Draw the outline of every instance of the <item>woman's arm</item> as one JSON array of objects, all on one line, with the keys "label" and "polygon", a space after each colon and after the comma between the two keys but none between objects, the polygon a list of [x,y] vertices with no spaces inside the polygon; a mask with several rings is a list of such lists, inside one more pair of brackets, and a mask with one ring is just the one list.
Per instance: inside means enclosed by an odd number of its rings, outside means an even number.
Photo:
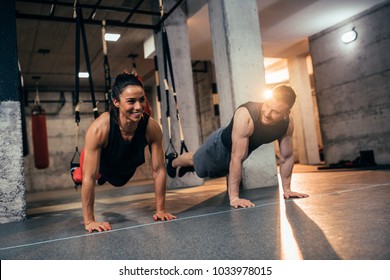
[{"label": "woman's arm", "polygon": [[86,230],[90,233],[94,230],[96,230],[100,232],[111,229],[110,223],[104,222],[95,222],[94,209],[95,195],[96,179],[99,173],[100,159],[101,150],[108,138],[109,128],[109,114],[102,114],[99,118],[94,121],[88,129],[86,135],[85,140],[82,184],[82,208],[84,225]]},{"label": "woman's arm", "polygon": [[169,213],[165,212],[166,181],[166,172],[164,156],[162,141],[162,132],[160,127],[154,119],[150,118],[148,123],[147,132],[146,136],[149,144],[149,148],[151,155],[152,170],[154,181],[154,185],[156,201],[156,212],[154,216],[153,215],[154,220],[171,220],[177,218]]}]

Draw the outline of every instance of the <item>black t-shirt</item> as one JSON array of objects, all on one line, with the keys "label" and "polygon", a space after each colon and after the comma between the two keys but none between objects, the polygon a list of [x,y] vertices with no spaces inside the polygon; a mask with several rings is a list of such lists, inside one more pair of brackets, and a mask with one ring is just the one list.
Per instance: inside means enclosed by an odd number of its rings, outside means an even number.
[{"label": "black t-shirt", "polygon": [[[248,155],[256,149],[263,144],[269,143],[274,141],[279,140],[286,134],[289,124],[289,118],[281,121],[273,125],[263,125],[261,122],[260,115],[263,104],[262,102],[248,102],[243,104],[238,108],[243,107],[247,108],[249,112],[254,123],[254,130],[253,134],[249,138]],[[232,132],[234,121],[234,115],[229,124],[223,131],[221,135],[221,139],[223,144],[228,151],[231,151],[232,147]]]},{"label": "black t-shirt", "polygon": [[123,139],[118,125],[112,111],[110,114],[110,129],[107,147],[103,148],[101,152],[100,167],[100,173],[106,178],[108,182],[115,186],[122,186],[126,184],[134,174],[138,166],[142,165],[145,161],[144,153],[145,147],[148,144],[146,138],[146,130],[149,118],[148,114],[144,113],[142,118],[139,122],[134,135],[130,142],[126,141]]}]

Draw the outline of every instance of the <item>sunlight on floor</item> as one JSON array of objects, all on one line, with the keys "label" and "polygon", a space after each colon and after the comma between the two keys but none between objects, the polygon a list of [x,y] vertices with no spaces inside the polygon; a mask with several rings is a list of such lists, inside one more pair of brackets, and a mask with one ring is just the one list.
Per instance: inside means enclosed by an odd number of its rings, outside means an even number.
[{"label": "sunlight on floor", "polygon": [[279,176],[279,194],[280,200],[279,207],[280,229],[281,251],[281,260],[303,260],[302,254],[295,239],[291,226],[287,218],[286,213],[286,209],[285,202],[283,196],[283,190],[281,182]]}]

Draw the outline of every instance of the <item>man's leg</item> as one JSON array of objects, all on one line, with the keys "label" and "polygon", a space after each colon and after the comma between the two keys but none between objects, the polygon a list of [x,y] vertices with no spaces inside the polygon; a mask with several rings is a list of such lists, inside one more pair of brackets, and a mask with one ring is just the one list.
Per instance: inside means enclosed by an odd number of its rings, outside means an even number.
[{"label": "man's leg", "polygon": [[173,159],[174,161],[177,157],[177,153],[175,152],[173,152],[165,156],[166,164],[166,170],[169,177],[174,178],[176,177],[176,167],[173,167],[172,165]]},{"label": "man's leg", "polygon": [[[219,177],[226,176],[228,172],[230,159],[230,154],[223,145],[221,141],[221,134],[224,128],[221,128],[214,132],[206,139],[205,143],[200,146],[195,153],[190,152],[184,153],[176,157],[170,157],[167,164],[167,171],[173,170],[176,176],[176,168],[179,168],[179,177],[180,177],[189,172],[196,172],[197,176],[202,178],[209,177]],[[175,176],[169,176],[173,178]]]},{"label": "man's leg", "polygon": [[179,167],[178,174],[179,177],[181,177],[185,175],[186,173],[191,172],[195,172],[193,165],[194,165],[193,160],[193,153],[191,152],[187,152],[185,153],[184,153],[179,156],[172,161],[172,167],[175,169]]},{"label": "man's leg", "polygon": [[175,159],[172,161],[172,165],[174,168],[181,167],[192,166],[194,165],[193,160],[193,153],[191,152],[187,152],[180,155]]}]

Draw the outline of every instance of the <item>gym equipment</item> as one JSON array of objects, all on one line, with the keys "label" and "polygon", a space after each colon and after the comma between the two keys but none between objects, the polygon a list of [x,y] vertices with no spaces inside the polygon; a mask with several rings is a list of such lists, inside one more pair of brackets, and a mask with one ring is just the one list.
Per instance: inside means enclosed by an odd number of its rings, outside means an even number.
[{"label": "gym equipment", "polygon": [[45,110],[41,107],[39,99],[38,84],[38,79],[41,77],[33,77],[36,81],[36,94],[34,103],[31,114],[32,116],[32,136],[34,155],[34,161],[36,169],[46,169],[49,165],[49,157],[48,146],[47,131]]},{"label": "gym equipment", "polygon": [[374,152],[373,150],[364,150],[359,152],[360,154],[358,157],[351,161],[352,160],[340,160],[340,161],[336,163],[332,163],[327,166],[321,166],[317,167],[318,170],[337,169],[343,169],[347,168],[354,169],[383,169],[384,166],[379,166],[376,164]]},{"label": "gym equipment", "polygon": [[104,66],[105,88],[105,111],[109,111],[110,100],[111,92],[111,82],[110,67],[108,61],[108,52],[107,43],[105,39],[106,29],[106,21],[102,19],[102,41],[104,57],[104,63],[103,68]]},{"label": "gym equipment", "polygon": [[[173,71],[172,61],[170,51],[168,36],[166,30],[163,20],[162,20],[161,27],[162,44],[164,67],[164,84],[166,99],[166,114],[168,125],[168,131],[169,143],[167,148],[165,152],[165,158],[168,166],[170,166],[172,161],[178,154],[176,150],[172,141],[171,123],[170,108],[170,91],[171,91],[175,103],[176,115],[179,130],[180,138],[180,154],[183,154],[185,152],[189,152],[186,145],[179,112],[179,107],[177,101],[176,89]],[[164,11],[163,2],[164,1],[160,0],[160,6],[161,18],[164,19],[165,16]],[[160,86],[156,75],[157,85],[157,89],[159,101],[161,100]],[[167,174],[173,178],[176,176],[174,168]],[[155,62],[156,73],[158,73],[158,65],[156,57]],[[171,83],[171,86],[169,85],[168,80],[168,70]],[[169,152],[170,149],[173,152]]]},{"label": "gym equipment", "polygon": [[[135,76],[143,85],[144,83],[142,78],[138,73],[136,67],[135,58],[139,55],[137,54],[130,54],[129,57],[131,57],[133,61],[132,62],[132,69],[131,74]],[[144,110],[144,112],[148,114],[150,116],[152,116],[152,111],[150,105],[146,96],[145,95],[145,100],[146,104]]]},{"label": "gym equipment", "polygon": [[[78,147],[78,140],[80,117],[80,106],[83,101],[79,101],[79,78],[78,74],[80,70],[80,34],[83,41],[84,53],[86,65],[89,76],[89,82],[94,118],[98,118],[99,114],[98,112],[93,83],[92,75],[85,30],[82,11],[76,0],[74,3],[74,17],[76,21],[76,27],[75,54],[76,58],[75,69],[75,101],[76,105],[75,110],[75,121],[76,125],[75,132],[76,137],[75,150],[74,154],[70,162],[70,167],[71,177],[75,184],[76,191],[81,184],[81,176],[76,176],[77,172],[75,172],[80,166],[80,155]],[[111,81],[107,55],[107,48],[104,37],[105,31],[105,20],[102,23],[103,51],[105,56],[104,59],[104,63],[106,90],[106,108],[108,111],[108,89],[111,86],[110,79]]]},{"label": "gym equipment", "polygon": [[91,100],[95,119],[99,116],[93,83],[91,67],[90,62],[87,42],[82,11],[78,5],[76,0],[75,2],[74,9],[74,17],[76,21],[76,37],[75,44],[76,42],[75,50],[76,48],[75,56],[76,54],[75,73],[75,85],[76,105],[79,100],[79,78],[78,74],[80,71],[80,34],[83,41],[84,53],[87,70],[89,77],[88,77],[91,96]]},{"label": "gym equipment", "polygon": [[80,166],[80,155],[78,145],[79,126],[80,120],[80,115],[79,110],[80,112],[80,106],[81,102],[80,102],[76,105],[75,112],[75,124],[76,122],[75,131],[75,151],[72,158],[70,162],[70,167],[71,177],[75,184],[75,188],[77,191],[78,186],[81,186],[82,181],[82,177],[80,176],[76,176],[75,172]]}]

